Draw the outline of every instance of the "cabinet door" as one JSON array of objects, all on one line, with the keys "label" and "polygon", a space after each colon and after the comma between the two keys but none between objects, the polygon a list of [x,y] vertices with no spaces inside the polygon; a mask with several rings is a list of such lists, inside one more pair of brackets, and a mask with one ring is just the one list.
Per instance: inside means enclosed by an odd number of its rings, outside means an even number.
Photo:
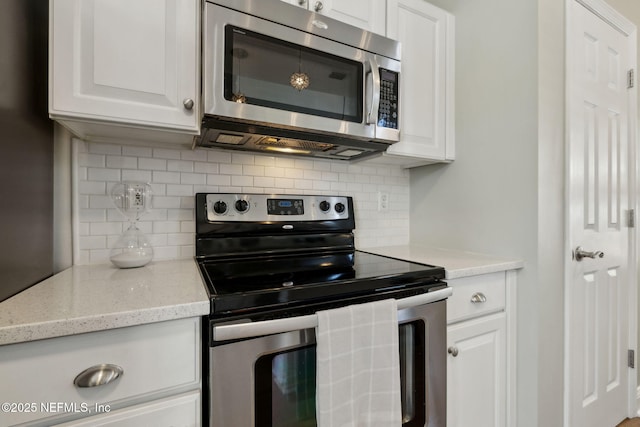
[{"label": "cabinet door", "polygon": [[79,420],[57,425],[55,427],[128,427],[151,426],[157,427],[184,426],[201,426],[201,402],[199,390],[172,397],[163,399],[114,411],[106,410],[101,414]]},{"label": "cabinet door", "polygon": [[504,312],[456,324],[448,327],[448,347],[449,351],[447,369],[447,427],[466,427],[471,426],[494,427],[504,427],[506,418],[505,392],[506,388],[506,370],[505,366],[506,354],[505,334],[506,326]]},{"label": "cabinet door", "polygon": [[453,108],[454,20],[452,15],[422,0],[387,0],[387,36],[400,41],[402,45],[402,62],[400,104],[400,141],[389,147],[386,153],[444,161],[448,161],[454,159]]},{"label": "cabinet door", "polygon": [[[161,2],[149,0],[57,0],[51,2],[50,19],[51,48],[50,81],[50,113],[53,118],[69,118],[111,122],[190,131],[197,134],[199,117],[199,70],[198,51],[199,47],[198,0],[168,0]],[[189,110],[188,103],[189,98],[194,102]]]},{"label": "cabinet door", "polygon": [[332,18],[366,30],[383,35],[385,34],[385,0],[281,0],[288,3],[298,5],[311,11],[314,11]]}]

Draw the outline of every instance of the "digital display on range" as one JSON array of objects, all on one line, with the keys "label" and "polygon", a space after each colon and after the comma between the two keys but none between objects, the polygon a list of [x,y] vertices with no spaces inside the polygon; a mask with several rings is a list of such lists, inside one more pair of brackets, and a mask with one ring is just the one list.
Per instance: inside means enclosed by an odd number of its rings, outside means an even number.
[{"label": "digital display on range", "polygon": [[302,199],[267,199],[267,213],[270,215],[304,215],[304,204]]}]

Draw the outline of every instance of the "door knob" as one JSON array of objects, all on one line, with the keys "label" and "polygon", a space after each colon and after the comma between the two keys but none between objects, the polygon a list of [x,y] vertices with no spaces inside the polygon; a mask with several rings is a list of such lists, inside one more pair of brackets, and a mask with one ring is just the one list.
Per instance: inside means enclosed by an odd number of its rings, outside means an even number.
[{"label": "door knob", "polygon": [[457,357],[459,352],[458,348],[454,346],[450,346],[447,350],[449,354],[450,354],[454,357]]},{"label": "door knob", "polygon": [[604,256],[604,252],[600,251],[595,251],[591,252],[583,250],[579,245],[575,250],[574,253],[574,257],[576,261],[580,261],[584,258],[592,258],[590,259],[603,258]]},{"label": "door knob", "polygon": [[187,98],[183,100],[183,104],[184,108],[188,110],[192,110],[194,106],[194,102],[191,98]]},{"label": "door knob", "polygon": [[323,8],[323,3],[321,1],[317,1],[314,6],[315,13],[316,12],[318,12],[322,10]]}]

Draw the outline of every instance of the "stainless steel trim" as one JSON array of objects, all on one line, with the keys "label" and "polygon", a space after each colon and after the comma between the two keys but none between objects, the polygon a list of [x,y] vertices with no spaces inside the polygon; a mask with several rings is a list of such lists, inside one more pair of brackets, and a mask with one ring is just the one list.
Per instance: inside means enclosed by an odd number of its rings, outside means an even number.
[{"label": "stainless steel trim", "polygon": [[[398,61],[401,61],[401,46],[399,42],[383,36],[345,23],[322,14],[322,20],[326,22],[331,31],[327,31],[313,26],[312,21],[318,18],[318,14],[308,10],[306,8],[288,4],[280,0],[207,0],[206,10],[210,4],[214,4],[268,21],[286,26],[344,44]],[[307,3],[299,0],[300,5]]]},{"label": "stainless steel trim", "polygon": [[[316,314],[256,322],[225,325],[218,325],[213,327],[213,341],[219,341],[247,338],[300,330],[314,328],[319,324]],[[453,289],[449,287],[440,290],[397,300],[397,306],[398,310],[410,308],[442,300],[452,295]]]},{"label": "stainless steel trim", "polygon": [[90,367],[77,375],[73,382],[76,387],[81,388],[96,387],[108,384],[118,379],[124,374],[124,370],[120,366],[112,364],[101,364]]}]

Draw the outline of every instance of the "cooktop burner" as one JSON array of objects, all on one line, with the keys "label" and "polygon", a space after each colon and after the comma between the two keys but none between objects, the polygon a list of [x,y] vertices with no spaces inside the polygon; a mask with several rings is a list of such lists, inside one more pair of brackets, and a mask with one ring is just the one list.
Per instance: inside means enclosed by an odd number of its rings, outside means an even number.
[{"label": "cooktop burner", "polygon": [[325,308],[337,303],[368,301],[378,299],[409,296],[443,288],[444,268],[408,262],[355,250],[353,232],[353,200],[349,197],[228,194],[197,194],[196,199],[196,257],[211,299],[211,318],[224,318],[250,316],[282,316],[293,309],[298,314],[306,309],[312,311],[320,307]]}]

